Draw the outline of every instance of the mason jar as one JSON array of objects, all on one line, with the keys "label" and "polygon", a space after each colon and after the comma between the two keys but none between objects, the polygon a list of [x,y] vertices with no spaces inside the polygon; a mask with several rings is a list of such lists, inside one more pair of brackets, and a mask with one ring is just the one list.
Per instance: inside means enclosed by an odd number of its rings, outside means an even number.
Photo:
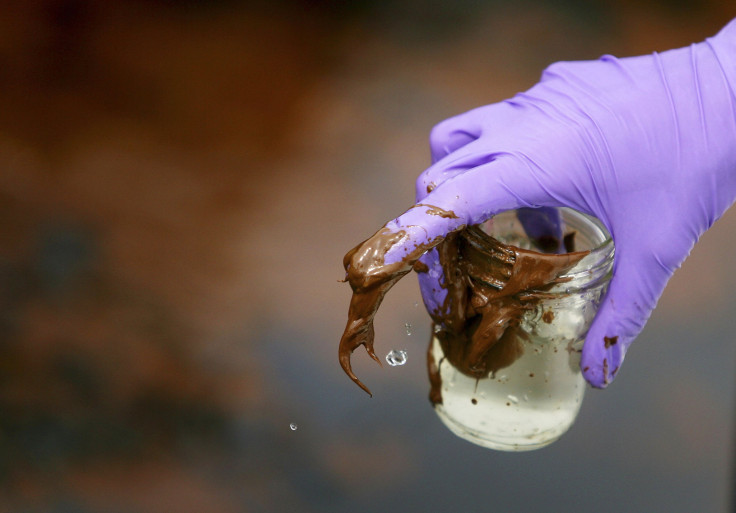
[{"label": "mason jar", "polygon": [[[431,380],[440,400],[435,400],[435,410],[445,425],[458,436],[483,447],[506,451],[525,451],[543,447],[555,441],[569,429],[579,412],[586,387],[580,368],[580,360],[583,341],[597,310],[610,278],[614,252],[614,245],[607,230],[597,219],[571,209],[561,208],[562,232],[570,252],[573,239],[575,252],[588,252],[552,284],[541,291],[527,291],[538,297],[521,315],[513,334],[520,349],[512,364],[480,376],[471,376],[455,367],[446,356],[437,335],[433,336],[428,353]],[[515,211],[508,211],[495,216],[481,226],[482,230],[504,244],[527,250],[542,252],[538,243],[527,235]]]}]

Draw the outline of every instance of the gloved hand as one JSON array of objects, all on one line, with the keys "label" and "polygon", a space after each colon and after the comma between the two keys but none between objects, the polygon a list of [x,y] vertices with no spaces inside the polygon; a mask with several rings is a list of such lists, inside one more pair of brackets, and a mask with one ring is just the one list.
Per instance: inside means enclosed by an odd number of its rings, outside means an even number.
[{"label": "gloved hand", "polygon": [[[616,250],[612,282],[584,343],[581,366],[587,381],[595,387],[606,387],[622,363],[626,349],[642,329],[672,273],[680,266],[699,237],[723,214],[736,197],[736,19],[713,38],[681,49],[621,60],[607,55],[596,61],[555,63],[543,72],[541,81],[529,90],[503,102],[483,107],[444,121],[433,129],[430,140],[433,163],[417,180],[416,205],[386,225],[384,231],[405,233],[382,257],[386,267],[402,261],[407,265],[419,255],[429,271],[418,274],[424,301],[430,312],[442,307],[446,291],[440,286],[443,278],[436,249],[424,252],[451,232],[482,222],[500,211],[525,207],[570,207],[601,219],[613,236]],[[363,243],[362,253],[377,249],[375,236]]]}]

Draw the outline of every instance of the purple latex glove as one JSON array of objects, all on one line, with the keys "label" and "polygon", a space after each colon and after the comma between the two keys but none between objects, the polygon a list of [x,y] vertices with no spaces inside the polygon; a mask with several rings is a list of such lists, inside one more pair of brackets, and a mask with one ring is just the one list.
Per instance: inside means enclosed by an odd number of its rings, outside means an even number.
[{"label": "purple latex glove", "polygon": [[[407,234],[384,255],[388,265],[466,225],[480,223],[500,211],[525,207],[571,207],[599,218],[612,233],[616,250],[612,280],[600,309],[586,337],[581,364],[586,380],[595,387],[606,387],[621,364],[627,348],[642,329],[672,273],[680,266],[699,237],[723,214],[736,197],[736,19],[714,37],[690,47],[621,60],[607,55],[596,61],[555,63],[544,72],[541,81],[529,90],[503,102],[479,108],[440,123],[431,133],[432,166],[417,179],[417,205],[385,226],[393,232],[402,230]],[[441,307],[446,291],[441,287],[442,273],[435,248],[420,257],[430,270],[418,275],[425,304],[430,311]],[[456,217],[438,214],[430,206],[454,213]]]}]

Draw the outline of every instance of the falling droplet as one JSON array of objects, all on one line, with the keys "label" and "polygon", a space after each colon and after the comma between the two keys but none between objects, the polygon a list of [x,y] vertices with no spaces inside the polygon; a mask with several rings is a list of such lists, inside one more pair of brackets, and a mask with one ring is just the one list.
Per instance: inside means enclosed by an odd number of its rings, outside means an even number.
[{"label": "falling droplet", "polygon": [[512,403],[517,404],[519,403],[519,398],[514,395],[508,395],[507,397]]},{"label": "falling droplet", "polygon": [[405,364],[407,360],[407,355],[406,351],[402,350],[391,350],[386,356],[386,360],[390,366],[401,366]]},{"label": "falling droplet", "polygon": [[411,336],[412,332],[412,325],[409,323],[405,323],[405,327],[407,335],[407,336]]},{"label": "falling droplet", "polygon": [[296,431],[298,428],[297,424],[295,423],[290,423],[290,426],[289,426],[292,431]]}]

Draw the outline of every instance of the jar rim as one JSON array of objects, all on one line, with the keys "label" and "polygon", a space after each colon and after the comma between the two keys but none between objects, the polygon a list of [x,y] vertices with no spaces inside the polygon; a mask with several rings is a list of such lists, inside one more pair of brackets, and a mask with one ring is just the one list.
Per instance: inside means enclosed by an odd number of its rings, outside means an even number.
[{"label": "jar rim", "polygon": [[[585,252],[585,256],[571,268],[559,276],[561,283],[546,292],[553,292],[570,289],[587,288],[594,287],[599,283],[605,282],[610,276],[615,250],[614,242],[609,231],[599,219],[593,216],[568,207],[559,207],[560,212],[564,226],[579,234],[587,240],[592,248],[568,253],[551,254],[529,249],[523,251],[548,257],[558,255],[562,258],[566,255]],[[491,238],[490,242],[497,250],[503,247],[521,249],[513,243],[500,242],[492,232],[487,231],[483,223],[478,228]],[[508,210],[498,214],[493,218],[516,215],[515,210]]]},{"label": "jar rim", "polygon": [[598,245],[589,250],[589,253],[577,264],[565,274],[560,278],[573,278],[589,274],[593,271],[610,266],[613,260],[615,252],[615,247],[613,239],[609,231],[603,223],[597,218],[593,216],[568,207],[561,207],[560,211],[566,225],[581,229],[580,224],[585,223],[588,228],[594,227],[602,240]]}]

